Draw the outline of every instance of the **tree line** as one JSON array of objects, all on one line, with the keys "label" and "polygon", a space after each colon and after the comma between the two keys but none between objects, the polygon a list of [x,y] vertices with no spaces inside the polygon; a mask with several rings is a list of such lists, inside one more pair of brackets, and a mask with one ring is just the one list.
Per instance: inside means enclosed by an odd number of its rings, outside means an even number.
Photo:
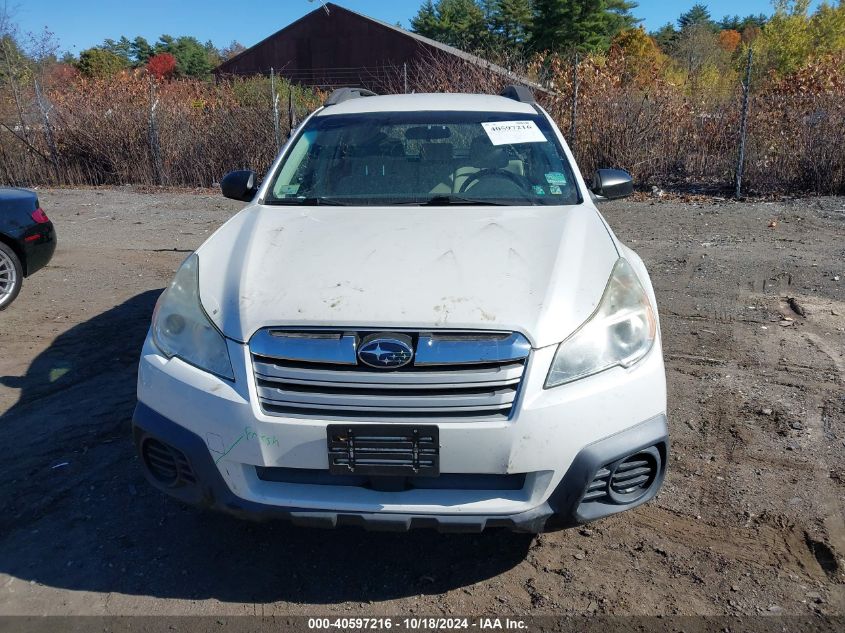
[{"label": "tree line", "polygon": [[140,35],[131,39],[123,35],[117,39],[106,38],[101,44],[82,50],[78,56],[69,52],[59,55],[59,44],[52,32],[46,28],[37,33],[21,34],[8,8],[0,7],[0,85],[5,71],[6,79],[11,75],[23,73],[23,75],[41,74],[43,70],[61,67],[65,75],[77,72],[83,76],[95,78],[109,77],[125,70],[142,69],[159,78],[185,78],[208,79],[216,66],[246,49],[237,40],[219,48],[210,41],[203,43],[193,36],[185,35],[176,37],[164,34],[152,43]]},{"label": "tree line", "polygon": [[[468,2],[423,2],[413,27],[440,40],[483,55],[550,89],[537,95],[563,130],[578,129],[570,142],[583,167],[616,166],[630,170],[638,182],[666,187],[704,184],[718,187],[733,182],[746,54],[754,49],[745,181],[753,192],[845,193],[845,156],[841,149],[841,130],[845,128],[845,1],[825,3],[811,11],[809,0],[777,1],[771,14],[714,18],[704,3],[692,6],[671,23],[649,33],[642,26],[634,4],[594,0]],[[238,53],[239,44],[219,49],[189,36],[106,40],[77,56],[61,56],[53,33],[22,34],[0,4],[0,181],[17,184],[209,184],[230,169],[247,166],[263,172],[279,148],[267,140],[286,133],[287,117],[279,118],[274,93],[301,115],[314,110],[326,95],[276,79],[274,91],[268,77],[230,77],[208,82],[208,72],[222,58]],[[443,92],[498,93],[508,78],[482,64],[456,65],[453,56],[431,56],[394,73],[393,91]],[[577,122],[571,105],[577,79]],[[179,79],[158,82],[152,91],[150,77]],[[582,51],[573,69],[572,50]]]},{"label": "tree line", "polygon": [[575,51],[591,54],[606,54],[613,45],[630,46],[636,54],[650,56],[670,74],[707,72],[717,74],[731,68],[732,58],[754,43],[761,69],[782,74],[793,72],[811,60],[827,55],[845,53],[845,0],[838,0],[835,4],[825,1],[814,12],[810,12],[810,0],[773,0],[772,14],[728,15],[715,20],[705,3],[696,3],[676,19],[648,34],[635,14],[638,4],[629,0],[425,0],[410,23],[412,31],[452,46],[479,53],[498,61],[543,54],[569,54]]},{"label": "tree line", "polygon": [[[674,21],[647,33],[636,15],[637,3],[632,0],[425,0],[409,22],[412,31],[512,67],[526,62],[533,56],[578,52],[603,56],[614,45],[628,48],[635,58],[643,58],[659,67],[671,81],[694,78],[696,85],[738,71],[744,51],[753,44],[756,53],[758,73],[789,74],[821,56],[845,52],[845,0],[825,1],[811,14],[809,0],[773,0],[773,14],[728,15],[716,20],[705,5],[697,2]],[[108,39],[75,55],[68,53],[57,59],[58,46],[49,30],[29,37],[28,46],[20,46],[21,36],[0,28],[0,64],[10,73],[9,60],[24,61],[26,66],[63,63],[64,70],[90,77],[107,77],[128,69],[145,69],[158,78],[185,77],[207,79],[216,66],[245,49],[238,41],[219,48],[210,41],[203,43],[191,35],[176,36],[162,35],[153,43],[143,37]]]},{"label": "tree line", "polygon": [[197,38],[190,36],[175,37],[164,34],[151,44],[146,38],[138,36],[131,40],[124,35],[117,39],[104,39],[103,44],[81,51],[78,58],[68,54],[61,60],[76,68],[84,75],[94,77],[108,76],[120,71],[132,68],[148,68],[152,74],[161,77],[179,77],[208,78],[217,65],[244,50],[244,46],[234,40],[229,46],[218,48],[210,40],[202,44]]},{"label": "tree line", "polygon": [[630,13],[638,4],[628,0],[582,0],[570,1],[548,0],[426,0],[410,23],[414,32],[456,47],[474,50],[502,47],[521,52],[559,51],[563,49],[595,50],[608,47],[612,37],[622,30],[633,27],[640,21]]}]

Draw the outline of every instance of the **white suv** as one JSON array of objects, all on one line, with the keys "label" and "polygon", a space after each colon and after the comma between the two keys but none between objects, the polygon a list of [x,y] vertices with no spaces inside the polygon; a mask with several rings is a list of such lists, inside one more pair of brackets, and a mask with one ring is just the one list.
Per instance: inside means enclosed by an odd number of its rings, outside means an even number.
[{"label": "white suv", "polygon": [[642,259],[618,241],[594,205],[596,199],[621,197],[633,191],[627,172],[600,169],[588,189],[558,128],[525,88],[510,87],[500,96],[459,94],[376,95],[360,89],[339,89],[296,130],[261,185],[252,171],[232,172],[220,183],[226,196],[250,202],[185,261],[158,302],[140,362],[134,436],[145,473],[155,486],[184,501],[252,518],[280,517],[308,526],[360,525],[367,528],[477,531],[493,526],[532,532],[583,523],[636,506],[654,497],[664,478],[668,449],[665,380],[656,303]]}]

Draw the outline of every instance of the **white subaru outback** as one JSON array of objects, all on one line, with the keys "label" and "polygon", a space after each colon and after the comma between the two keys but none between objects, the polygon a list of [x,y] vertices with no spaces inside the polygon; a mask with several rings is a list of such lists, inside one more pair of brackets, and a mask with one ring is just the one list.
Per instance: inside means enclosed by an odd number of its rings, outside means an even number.
[{"label": "white subaru outback", "polygon": [[509,87],[501,96],[457,94],[376,95],[360,89],[339,89],[298,127],[260,186],[253,171],[232,172],[220,183],[225,196],[250,202],[184,262],[157,304],[140,362],[134,437],[144,471],[152,484],[183,501],[253,518],[281,517],[308,526],[356,525],[376,529],[431,527],[446,531],[479,531],[492,526],[532,532],[580,524],[643,504],[657,493],[665,474],[668,448],[665,377],[655,296],[642,260],[617,239],[595,207],[597,199],[623,197],[633,190],[627,172],[600,169],[587,187],[558,128],[525,88]]}]

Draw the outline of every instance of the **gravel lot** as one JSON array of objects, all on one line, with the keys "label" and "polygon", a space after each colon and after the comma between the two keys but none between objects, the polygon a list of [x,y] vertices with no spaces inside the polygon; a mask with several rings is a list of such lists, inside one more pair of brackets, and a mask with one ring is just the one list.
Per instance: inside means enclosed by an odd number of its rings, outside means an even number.
[{"label": "gravel lot", "polygon": [[129,437],[138,354],[156,297],[183,258],[241,206],[210,191],[140,193],[127,189],[40,191],[42,204],[56,224],[61,243],[51,266],[26,281],[19,300],[0,316],[0,441],[8,450],[0,462],[0,614],[587,614],[845,614],[845,198],[830,198],[771,203],[643,200],[608,204],[603,210],[617,233],[643,256],[652,274],[660,305],[669,383],[669,412],[673,453],[666,485],[654,503],[576,530],[531,537],[494,532],[481,535],[385,534],[353,530],[309,531],[282,524],[252,524],[183,507],[149,487],[143,479]]}]

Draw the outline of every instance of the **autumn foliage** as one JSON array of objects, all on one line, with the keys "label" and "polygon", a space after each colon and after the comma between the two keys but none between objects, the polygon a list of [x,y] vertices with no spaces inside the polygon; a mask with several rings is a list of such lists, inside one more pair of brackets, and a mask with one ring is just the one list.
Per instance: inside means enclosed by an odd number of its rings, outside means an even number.
[{"label": "autumn foliage", "polygon": [[722,30],[718,35],[718,44],[721,49],[728,53],[734,53],[739,47],[742,41],[742,34],[736,30],[730,29]]},{"label": "autumn foliage", "polygon": [[[538,99],[564,132],[585,177],[601,166],[630,170],[638,185],[695,189],[724,193],[731,191],[739,151],[743,90],[749,46],[753,47],[743,191],[760,194],[807,192],[845,194],[845,153],[841,148],[845,119],[845,0],[810,14],[806,0],[783,4],[762,29],[752,24],[725,29],[711,20],[692,22],[668,34],[665,42],[639,28],[622,29],[601,52],[581,53],[574,68],[572,54],[536,54],[526,59],[509,48],[487,52],[511,73],[437,54],[407,68],[408,87],[415,92],[453,92],[498,93],[504,85],[527,77],[535,86]],[[187,77],[177,56],[162,50],[150,57],[144,66],[129,66],[100,49],[82,56],[76,65],[54,63],[40,71],[6,75],[7,84],[0,83],[0,181],[11,184],[133,184],[209,186],[231,169],[248,167],[264,173],[279,150],[269,77],[204,80]],[[289,105],[299,121],[322,102],[325,95],[316,89],[293,86],[278,79],[278,140],[286,140],[290,127]],[[379,68],[379,92],[403,92],[406,78],[402,68]],[[577,116],[573,122],[573,98],[577,78]],[[40,76],[39,93],[35,90],[34,76]]]},{"label": "autumn foliage", "polygon": [[[269,79],[261,77],[211,82],[185,79],[155,82],[148,74],[131,70],[109,78],[89,79],[61,69],[44,96],[51,103],[50,122],[59,168],[52,169],[46,134],[29,132],[29,147],[6,130],[0,130],[0,180],[15,184],[151,184],[209,186],[231,169],[249,167],[263,173],[277,153]],[[579,97],[576,139],[568,138],[585,177],[600,166],[629,169],[639,185],[728,191],[733,180],[738,148],[742,90],[738,82],[721,92],[691,93],[687,84],[676,83],[664,72],[665,58],[637,34],[616,41],[607,56],[583,58],[578,66]],[[845,126],[845,55],[828,55],[790,75],[758,81],[751,99],[745,181],[751,193],[845,193],[845,154],[841,150],[841,132]],[[434,57],[408,69],[409,82],[415,91],[496,93],[512,79],[482,67]],[[548,92],[538,92],[539,100],[568,137],[571,123],[572,60],[565,56],[536,57],[523,73],[546,78]],[[326,94],[279,82],[281,136],[284,141],[289,129],[288,103],[290,90],[298,121],[320,104]],[[402,92],[404,78],[398,70],[392,90]],[[41,130],[36,109],[31,130]]]},{"label": "autumn foliage", "polygon": [[[726,194],[732,190],[738,151],[743,87],[737,80],[717,90],[710,88],[696,92],[666,70],[667,59],[634,36],[616,41],[607,56],[588,56],[577,64],[578,102],[575,139],[571,138],[573,79],[571,56],[543,56],[535,58],[524,73],[545,79],[549,92],[537,92],[540,103],[554,118],[570,144],[586,179],[599,167],[616,167],[631,171],[638,186],[700,190]],[[789,77],[760,79],[751,96],[747,150],[743,182],[751,194],[845,193],[845,152],[841,151],[841,130],[845,128],[845,55],[821,58]],[[511,78],[471,65],[458,65],[446,58],[433,58],[413,70],[413,85],[417,90],[498,93]]]},{"label": "autumn foliage", "polygon": [[154,55],[149,58],[146,67],[149,73],[157,79],[166,79],[172,77],[176,70],[177,66],[177,60],[172,54],[164,52]]},{"label": "autumn foliage", "polygon": [[[210,186],[232,169],[250,167],[262,171],[267,169],[277,153],[269,78],[262,77],[239,79],[214,83],[191,79],[157,82],[141,71],[128,71],[115,76],[97,79],[81,76],[49,86],[44,95],[51,105],[50,116],[51,134],[57,154],[58,170],[52,169],[51,152],[47,137],[40,128],[33,126],[38,132],[16,138],[7,130],[0,130],[0,181],[27,185],[53,183],[73,185],[124,184]],[[321,103],[325,95],[319,91],[294,87],[277,80],[281,108],[280,123],[282,140],[287,138],[290,121],[286,106],[292,89],[294,109],[299,121]],[[32,113],[35,121],[40,117],[37,110]]]}]

